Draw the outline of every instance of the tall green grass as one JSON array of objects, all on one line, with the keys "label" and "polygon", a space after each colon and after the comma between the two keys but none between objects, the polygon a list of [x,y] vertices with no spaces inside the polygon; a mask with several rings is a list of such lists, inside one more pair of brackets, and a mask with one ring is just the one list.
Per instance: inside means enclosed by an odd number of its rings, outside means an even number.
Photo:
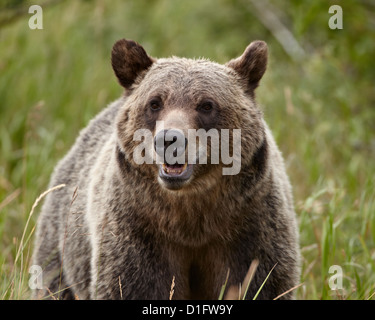
[{"label": "tall green grass", "polygon": [[[250,4],[246,0],[168,1],[121,1],[98,0],[94,1],[63,1],[43,7],[44,30],[29,30],[28,25],[29,14],[22,15],[0,29],[0,299],[26,299],[30,297],[28,269],[32,250],[33,232],[40,204],[26,224],[35,201],[47,188],[49,177],[57,161],[66,153],[80,130],[98,112],[122,93],[110,67],[110,52],[112,44],[124,36],[140,42],[150,54],[158,57],[174,55],[190,57],[205,57],[223,63],[241,54],[251,40],[262,39],[268,42],[270,51],[269,67],[257,92],[257,99],[283,153],[294,190],[296,209],[298,215],[302,256],[302,286],[296,289],[297,299],[374,299],[375,285],[375,117],[373,84],[375,80],[373,57],[375,53],[373,8],[349,0],[342,4],[344,13],[344,30],[328,29],[328,4],[322,0],[309,3],[296,1],[269,1],[277,14],[307,53],[302,60],[296,61],[285,53],[273,34],[259,21]],[[339,265],[344,273],[343,288],[336,291],[329,288],[329,267]]]}]

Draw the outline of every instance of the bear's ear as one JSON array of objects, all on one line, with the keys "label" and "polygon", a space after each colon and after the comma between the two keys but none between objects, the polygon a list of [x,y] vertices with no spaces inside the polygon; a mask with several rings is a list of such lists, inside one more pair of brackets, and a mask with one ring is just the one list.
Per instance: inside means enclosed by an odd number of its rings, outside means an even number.
[{"label": "bear's ear", "polygon": [[263,75],[266,69],[267,63],[268,53],[267,44],[262,41],[254,41],[246,48],[243,54],[239,57],[228,62],[227,66],[235,70],[246,82],[248,87],[247,89],[251,92],[258,86],[259,82]]},{"label": "bear's ear", "polygon": [[112,49],[112,54],[111,59],[112,67],[120,83],[124,88],[129,89],[136,79],[140,74],[151,66],[155,60],[147,55],[147,54],[143,47],[134,41],[122,39],[115,43]]}]

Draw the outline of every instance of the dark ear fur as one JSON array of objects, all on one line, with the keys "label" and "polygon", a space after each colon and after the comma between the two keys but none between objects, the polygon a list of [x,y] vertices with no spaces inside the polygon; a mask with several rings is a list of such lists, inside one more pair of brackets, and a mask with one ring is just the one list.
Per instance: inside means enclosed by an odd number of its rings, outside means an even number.
[{"label": "dark ear fur", "polygon": [[247,90],[250,92],[254,90],[258,86],[259,82],[263,75],[266,69],[267,63],[268,53],[267,44],[262,41],[254,41],[246,48],[243,54],[239,57],[228,62],[227,66],[235,70],[246,82],[247,86]]},{"label": "dark ear fur", "polygon": [[150,67],[154,61],[154,59],[148,56],[146,52],[143,47],[134,41],[130,40],[122,39],[115,43],[112,49],[112,55],[111,57],[112,67],[120,83],[124,88],[129,89],[141,72],[144,71]]}]

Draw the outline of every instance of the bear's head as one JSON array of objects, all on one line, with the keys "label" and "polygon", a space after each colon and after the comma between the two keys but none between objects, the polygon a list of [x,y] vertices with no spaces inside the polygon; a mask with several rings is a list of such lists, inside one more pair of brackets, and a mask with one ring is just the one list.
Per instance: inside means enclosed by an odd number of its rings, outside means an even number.
[{"label": "bear's head", "polygon": [[223,65],[203,59],[188,59],[175,57],[158,59],[148,56],[143,47],[133,41],[122,39],[115,43],[112,52],[112,66],[120,83],[125,89],[126,99],[117,119],[117,129],[118,145],[131,167],[150,179],[157,181],[165,190],[207,190],[229,175],[236,175],[246,166],[251,165],[252,159],[264,141],[265,130],[261,111],[256,107],[254,91],[266,70],[267,60],[267,45],[261,41],[252,42],[241,56]]}]

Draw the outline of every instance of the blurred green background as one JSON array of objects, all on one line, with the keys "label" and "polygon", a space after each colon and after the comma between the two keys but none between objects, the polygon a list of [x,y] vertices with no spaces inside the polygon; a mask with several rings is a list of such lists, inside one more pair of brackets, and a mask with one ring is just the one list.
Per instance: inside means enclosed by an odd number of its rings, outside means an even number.
[{"label": "blurred green background", "polygon": [[[296,290],[298,299],[375,299],[375,87],[375,3],[367,0],[325,1],[191,0],[171,1],[163,0],[31,1],[0,0],[0,284],[0,299],[29,299],[28,279],[34,227],[39,206],[27,224],[33,203],[47,188],[50,175],[57,161],[67,152],[79,132],[95,114],[123,93],[110,66],[110,52],[114,41],[125,37],[141,43],[149,54],[156,57],[170,56],[203,57],[222,63],[240,55],[250,42],[257,39],[265,40],[269,46],[269,67],[257,91],[257,99],[283,153],[294,190],[296,208],[300,229],[300,239],[303,258],[301,280],[304,284]],[[39,4],[43,9],[43,30],[31,30],[28,25],[31,15],[27,11],[31,4]],[[343,12],[343,29],[330,30],[328,8],[334,4],[341,5]],[[333,265],[341,266],[343,274],[342,288],[331,290],[329,268]]]}]

